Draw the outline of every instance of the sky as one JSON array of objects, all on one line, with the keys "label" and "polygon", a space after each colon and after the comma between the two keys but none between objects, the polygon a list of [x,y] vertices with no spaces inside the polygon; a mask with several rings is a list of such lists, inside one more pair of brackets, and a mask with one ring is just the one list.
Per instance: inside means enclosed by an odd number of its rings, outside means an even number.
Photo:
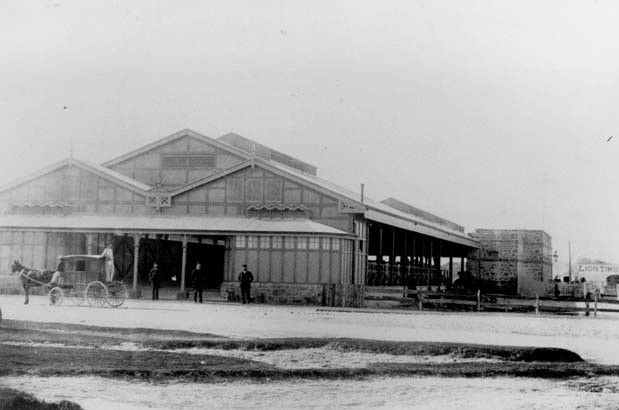
[{"label": "sky", "polygon": [[476,1],[472,0],[392,1],[123,1],[72,0],[0,1],[0,183],[5,183],[73,155],[97,164],[186,128],[214,138],[232,131],[318,166],[320,176],[355,190],[364,182],[367,196],[379,200],[392,196],[463,225],[469,232],[477,228],[542,229],[551,235],[562,265],[567,262],[569,241],[574,259],[583,256],[619,263],[619,45],[619,3],[612,1]]}]

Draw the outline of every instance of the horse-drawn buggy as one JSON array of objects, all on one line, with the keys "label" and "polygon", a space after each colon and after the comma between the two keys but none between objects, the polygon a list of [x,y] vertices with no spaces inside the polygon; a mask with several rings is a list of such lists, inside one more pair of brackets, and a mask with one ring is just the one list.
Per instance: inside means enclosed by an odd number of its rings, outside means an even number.
[{"label": "horse-drawn buggy", "polygon": [[78,306],[85,302],[92,306],[100,307],[107,305],[114,307],[119,307],[124,303],[128,295],[127,289],[121,281],[109,280],[105,276],[104,260],[98,255],[67,255],[59,257],[59,266],[56,272],[48,270],[38,271],[24,267],[18,261],[14,261],[12,269],[15,273],[19,272],[26,295],[26,305],[28,302],[29,288],[39,286],[49,287],[50,305],[61,305],[66,298]]}]

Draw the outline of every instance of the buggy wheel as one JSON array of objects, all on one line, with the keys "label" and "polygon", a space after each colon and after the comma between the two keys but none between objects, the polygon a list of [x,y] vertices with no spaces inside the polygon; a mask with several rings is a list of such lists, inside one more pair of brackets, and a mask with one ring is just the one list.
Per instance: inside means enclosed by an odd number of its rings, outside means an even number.
[{"label": "buggy wheel", "polygon": [[107,290],[105,286],[102,282],[98,281],[93,282],[89,283],[85,291],[85,298],[89,305],[95,307],[100,307],[105,305],[107,297]]},{"label": "buggy wheel", "polygon": [[64,299],[64,291],[59,287],[54,287],[49,291],[50,305],[58,306],[61,305]]},{"label": "buggy wheel", "polygon": [[85,291],[83,290],[77,290],[74,288],[72,288],[69,294],[69,298],[73,304],[78,306],[84,303],[85,297]]},{"label": "buggy wheel", "polygon": [[122,282],[118,281],[112,281],[107,284],[107,302],[110,306],[115,307],[119,307],[124,303],[128,296],[128,292],[126,286]]}]

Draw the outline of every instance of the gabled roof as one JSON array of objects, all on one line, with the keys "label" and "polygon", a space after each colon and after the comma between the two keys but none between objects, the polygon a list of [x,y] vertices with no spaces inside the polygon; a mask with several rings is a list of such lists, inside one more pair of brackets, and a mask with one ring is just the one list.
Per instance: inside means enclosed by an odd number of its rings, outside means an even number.
[{"label": "gabled roof", "polygon": [[33,173],[0,187],[0,192],[3,192],[46,175],[57,170],[70,166],[74,166],[97,175],[109,181],[135,192],[142,194],[152,189],[152,187],[112,170],[99,165],[92,164],[73,158],[68,158]]},{"label": "gabled roof", "polygon": [[398,210],[418,217],[430,222],[433,222],[450,228],[451,229],[461,232],[464,232],[464,227],[448,220],[438,216],[426,211],[420,209],[409,204],[392,197],[390,197],[380,202]]},{"label": "gabled roof", "polygon": [[102,164],[105,167],[110,167],[134,157],[142,154],[186,136],[192,137],[199,140],[235,155],[245,159],[249,159],[250,155],[244,151],[228,144],[206,136],[189,129],[185,129],[180,131],[129,152],[106,162]]},{"label": "gabled roof", "polygon": [[113,182],[121,182],[129,185],[142,191],[150,191],[153,187],[142,182],[136,180],[132,178],[120,173],[113,170],[100,165],[78,160],[72,159],[75,161],[84,165],[102,176],[107,176],[116,181]]},{"label": "gabled roof", "polygon": [[267,146],[253,140],[232,132],[230,132],[218,138],[218,140],[243,150],[249,154],[254,154],[257,156],[267,160],[271,160],[314,175],[317,175],[317,167],[313,165]]},{"label": "gabled roof", "polygon": [[339,187],[315,176],[307,174],[295,169],[287,167],[276,162],[256,157],[254,159],[242,162],[231,167],[183,186],[169,193],[172,196],[176,196],[200,186],[214,181],[236,172],[254,165],[291,180],[306,186],[308,185],[318,191],[352,203],[358,206],[362,206],[362,204],[350,194],[350,191],[346,192],[344,188]]},{"label": "gabled roof", "polygon": [[296,170],[274,162],[270,161],[269,165],[310,183],[323,188],[346,198],[350,201],[357,205],[365,208],[364,216],[368,219],[417,232],[438,237],[450,241],[459,243],[468,246],[477,247],[478,241],[474,239],[462,232],[414,216],[398,210],[387,205],[367,197],[361,203],[361,194],[340,186],[316,176],[300,172]]},{"label": "gabled roof", "polygon": [[478,241],[461,232],[416,217],[366,197],[362,203],[360,194],[313,175],[305,173],[278,163],[257,157],[250,161],[245,161],[233,167],[186,185],[170,193],[172,196],[176,196],[202,185],[209,183],[250,166],[255,165],[273,173],[292,180],[321,192],[352,204],[358,209],[362,209],[361,213],[368,219],[413,231],[441,238],[450,241],[477,248]]}]

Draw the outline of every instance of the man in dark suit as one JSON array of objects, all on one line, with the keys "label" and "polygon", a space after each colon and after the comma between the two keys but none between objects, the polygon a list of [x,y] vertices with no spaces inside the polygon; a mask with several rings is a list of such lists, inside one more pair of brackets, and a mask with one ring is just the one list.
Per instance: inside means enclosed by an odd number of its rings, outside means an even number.
[{"label": "man in dark suit", "polygon": [[150,272],[149,273],[149,281],[151,282],[152,288],[152,300],[158,300],[159,298],[159,290],[161,282],[161,278],[160,273],[158,270],[158,264],[155,262]]},{"label": "man in dark suit", "polygon": [[191,272],[191,276],[192,283],[194,290],[194,302],[197,303],[203,303],[203,289],[205,281],[205,273],[202,269],[201,264],[198,262],[195,269]]},{"label": "man in dark suit", "polygon": [[252,272],[247,270],[247,265],[244,263],[243,268],[238,277],[240,284],[242,300],[243,304],[251,302],[251,284],[254,278]]}]

